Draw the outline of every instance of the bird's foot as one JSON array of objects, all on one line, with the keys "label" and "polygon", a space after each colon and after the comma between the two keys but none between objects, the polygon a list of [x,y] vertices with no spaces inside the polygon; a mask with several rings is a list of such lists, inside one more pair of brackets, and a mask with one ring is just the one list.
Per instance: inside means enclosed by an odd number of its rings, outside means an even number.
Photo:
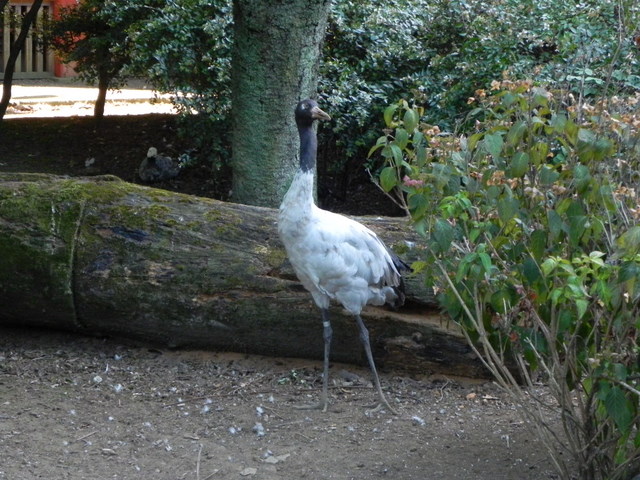
[{"label": "bird's foot", "polygon": [[365,409],[366,414],[370,414],[377,413],[385,409],[392,413],[394,415],[398,415],[398,413],[386,400],[381,402],[374,406],[368,407]]},{"label": "bird's foot", "polygon": [[324,401],[325,402],[321,401],[320,402],[312,404],[308,404],[296,405],[295,404],[293,408],[300,410],[320,410],[323,412],[327,412],[328,402]]}]

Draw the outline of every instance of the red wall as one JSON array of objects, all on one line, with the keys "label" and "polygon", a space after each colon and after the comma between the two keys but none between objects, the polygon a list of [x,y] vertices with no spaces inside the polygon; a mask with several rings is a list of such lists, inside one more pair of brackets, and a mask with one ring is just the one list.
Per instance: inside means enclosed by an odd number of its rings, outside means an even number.
[{"label": "red wall", "polygon": [[[56,58],[54,60],[54,73],[55,77],[71,77],[76,76],[76,72],[73,69],[72,65],[64,64]],[[49,0],[52,8],[52,13],[54,17],[57,17],[61,8],[64,7],[74,6],[78,4],[79,0]]]}]

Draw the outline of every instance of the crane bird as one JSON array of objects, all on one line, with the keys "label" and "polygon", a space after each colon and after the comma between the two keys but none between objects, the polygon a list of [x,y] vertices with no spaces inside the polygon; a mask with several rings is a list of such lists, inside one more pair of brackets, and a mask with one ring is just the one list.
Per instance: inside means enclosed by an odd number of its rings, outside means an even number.
[{"label": "crane bird", "polygon": [[295,110],[295,117],[300,139],[299,168],[279,208],[278,231],[290,261],[301,283],[309,291],[320,310],[323,326],[324,352],[322,393],[318,404],[300,408],[316,408],[326,411],[328,403],[328,377],[330,348],[332,332],[328,311],[331,299],[337,300],[349,313],[355,316],[362,342],[380,400],[376,410],[384,406],[394,413],[382,390],[371,350],[368,331],[360,316],[361,311],[366,304],[383,305],[387,303],[395,307],[401,306],[404,302],[403,281],[400,271],[410,268],[385,246],[375,233],[361,224],[344,216],[321,209],[315,205],[313,194],[315,165],[317,150],[317,139],[313,124],[315,120],[330,120],[330,116],[319,108],[315,100],[307,99],[298,103]]}]

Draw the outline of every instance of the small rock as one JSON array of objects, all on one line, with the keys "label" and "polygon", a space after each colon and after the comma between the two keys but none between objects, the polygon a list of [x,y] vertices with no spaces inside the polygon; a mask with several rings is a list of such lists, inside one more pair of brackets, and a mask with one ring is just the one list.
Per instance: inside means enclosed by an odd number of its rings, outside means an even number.
[{"label": "small rock", "polygon": [[247,476],[254,475],[257,473],[257,469],[252,467],[248,467],[243,470],[240,473],[241,476]]},{"label": "small rock", "polygon": [[284,455],[274,456],[269,456],[264,459],[265,463],[274,464],[276,464],[284,461],[291,455],[289,454],[282,454]]},{"label": "small rock", "polygon": [[413,416],[412,419],[413,424],[416,425],[425,426],[426,424],[425,420],[418,416]]},{"label": "small rock", "polygon": [[265,434],[265,430],[262,424],[258,422],[258,423],[255,424],[252,430],[259,436],[264,436]]}]

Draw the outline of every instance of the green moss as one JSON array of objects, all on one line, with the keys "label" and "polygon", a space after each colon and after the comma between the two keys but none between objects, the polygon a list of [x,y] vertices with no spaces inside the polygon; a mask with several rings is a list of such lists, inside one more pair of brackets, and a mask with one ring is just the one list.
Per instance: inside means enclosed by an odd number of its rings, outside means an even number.
[{"label": "green moss", "polygon": [[286,253],[284,249],[263,247],[258,252],[263,260],[271,267],[275,268],[280,266],[285,261],[286,257]]},{"label": "green moss", "polygon": [[214,223],[222,219],[223,216],[220,210],[216,209],[206,211],[203,216],[204,220],[210,223]]},{"label": "green moss", "polygon": [[410,251],[410,247],[405,243],[396,243],[396,244],[391,245],[392,251],[398,255],[403,255]]}]

